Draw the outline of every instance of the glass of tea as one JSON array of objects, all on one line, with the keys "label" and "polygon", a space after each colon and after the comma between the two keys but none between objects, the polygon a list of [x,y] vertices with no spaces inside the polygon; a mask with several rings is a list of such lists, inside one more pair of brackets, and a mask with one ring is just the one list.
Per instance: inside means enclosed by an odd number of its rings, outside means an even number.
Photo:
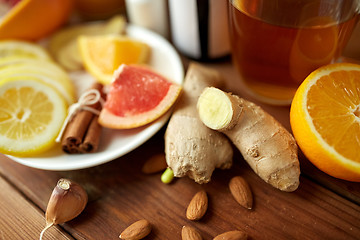
[{"label": "glass of tea", "polygon": [[311,72],[320,66],[339,61],[342,51],[346,45],[359,18],[360,6],[360,0],[233,0],[229,0],[229,27],[233,61],[241,76],[242,81],[249,92],[258,100],[275,105],[286,105],[290,104],[296,89]]}]

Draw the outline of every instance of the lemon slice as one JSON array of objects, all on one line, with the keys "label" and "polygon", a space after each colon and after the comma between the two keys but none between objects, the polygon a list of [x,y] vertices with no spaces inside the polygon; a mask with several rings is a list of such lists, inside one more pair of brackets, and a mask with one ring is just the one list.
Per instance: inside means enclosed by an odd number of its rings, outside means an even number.
[{"label": "lemon slice", "polygon": [[62,126],[67,113],[66,105],[62,97],[51,87],[38,81],[28,80],[18,80],[16,81],[4,81],[0,83],[0,149],[1,153],[17,156],[30,156],[44,151],[55,145],[55,139]]},{"label": "lemon slice", "polygon": [[0,82],[6,80],[10,78],[21,78],[26,79],[31,78],[35,78],[48,84],[56,88],[66,100],[68,104],[72,104],[76,97],[74,86],[68,74],[61,68],[57,65],[51,62],[42,60],[22,58],[17,57],[13,58],[0,59]]},{"label": "lemon slice", "polygon": [[78,38],[78,43],[82,59],[86,69],[100,82],[104,84],[109,84],[112,80],[114,71],[122,64],[141,64],[147,62],[150,52],[150,48],[147,44],[129,37],[117,35],[102,35],[100,36],[82,36]]},{"label": "lemon slice", "polygon": [[45,49],[39,45],[32,43],[24,41],[12,40],[3,40],[5,41],[0,41],[0,57],[2,58],[12,56],[22,57],[25,58],[35,58],[40,59],[47,60],[51,61],[51,57]]}]

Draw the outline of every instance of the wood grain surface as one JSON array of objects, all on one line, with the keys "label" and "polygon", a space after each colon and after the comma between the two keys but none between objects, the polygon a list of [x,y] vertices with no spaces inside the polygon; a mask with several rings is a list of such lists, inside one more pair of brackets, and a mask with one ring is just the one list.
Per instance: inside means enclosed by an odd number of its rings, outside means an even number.
[{"label": "wood grain surface", "polygon": [[[40,209],[30,201],[5,180],[0,177],[0,212],[1,216],[0,221],[0,239],[37,239],[41,231],[45,225],[44,215],[42,210]],[[64,234],[59,227],[52,227],[46,234],[46,239],[74,239],[67,234]]]},{"label": "wood grain surface", "polygon": [[[11,219],[6,226],[8,239],[20,239],[16,227],[24,230],[31,236],[38,235],[44,222],[41,212],[33,210],[38,208],[44,212],[50,195],[57,181],[61,177],[69,178],[81,184],[87,191],[89,195],[89,202],[85,210],[78,218],[60,226],[75,239],[117,239],[121,231],[137,220],[145,218],[153,224],[153,232],[145,239],[180,239],[182,225],[188,225],[194,227],[201,233],[204,239],[211,239],[218,234],[226,231],[239,229],[247,232],[252,239],[357,239],[360,234],[360,204],[348,200],[331,190],[303,175],[299,189],[292,193],[282,192],[266,184],[256,175],[252,171],[243,160],[240,154],[236,152],[233,169],[227,170],[216,170],[210,183],[204,185],[200,185],[187,178],[177,179],[168,185],[160,182],[160,173],[149,175],[141,174],[141,168],[146,159],[159,152],[163,151],[163,140],[164,128],[159,133],[138,149],[112,162],[95,167],[81,170],[55,172],[35,169],[23,166],[3,156],[0,157],[0,175],[15,186],[2,189],[3,198],[12,193],[17,189],[25,195],[27,200],[19,194],[15,194],[16,201],[9,199],[2,205],[1,211],[8,205],[17,210],[24,213],[22,219],[31,222],[36,222],[39,227],[25,228],[20,221],[16,221],[18,214],[8,214],[6,217]],[[254,195],[254,206],[252,210],[248,210],[242,207],[232,198],[228,186],[230,178],[237,175],[242,176],[248,180]],[[196,221],[187,220],[185,216],[186,208],[192,197],[200,189],[206,190],[209,197],[209,208],[203,219]],[[17,206],[18,202],[26,201],[27,205]],[[4,229],[3,219],[0,223],[0,229]],[[2,185],[8,185],[2,179]]]}]

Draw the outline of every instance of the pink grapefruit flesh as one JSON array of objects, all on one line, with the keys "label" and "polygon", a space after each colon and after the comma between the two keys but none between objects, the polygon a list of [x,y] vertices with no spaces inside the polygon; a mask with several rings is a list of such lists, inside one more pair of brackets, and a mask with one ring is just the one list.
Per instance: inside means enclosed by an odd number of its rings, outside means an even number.
[{"label": "pink grapefruit flesh", "polygon": [[170,81],[161,75],[149,68],[133,65],[121,65],[114,75],[114,80],[111,85],[104,107],[101,112],[99,118],[99,123],[105,127],[119,129],[127,129],[139,127],[147,124],[155,120],[167,112],[169,109],[175,102],[181,90],[181,86]]}]

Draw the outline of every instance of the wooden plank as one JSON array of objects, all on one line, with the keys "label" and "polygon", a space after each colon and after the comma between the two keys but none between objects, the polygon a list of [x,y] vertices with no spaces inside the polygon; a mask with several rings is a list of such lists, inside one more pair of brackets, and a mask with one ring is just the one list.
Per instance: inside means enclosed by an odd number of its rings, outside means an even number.
[{"label": "wooden plank", "polygon": [[[254,239],[357,239],[360,234],[360,206],[345,199],[302,176],[300,188],[292,193],[282,192],[266,184],[249,169],[238,152],[234,159],[234,165],[232,169],[223,171],[219,170],[215,171],[212,181],[208,184],[200,185],[187,178],[177,179],[171,184],[167,185],[160,182],[160,174],[148,175],[142,174],[140,170],[143,163],[146,159],[156,153],[163,151],[163,139],[164,129],[139,148],[123,157],[103,165],[83,170],[57,172],[37,170],[20,165],[4,157],[0,157],[0,172],[8,178],[33,201],[38,203],[41,208],[45,207],[52,190],[59,177],[66,177],[74,180],[83,185],[89,194],[89,202],[84,212],[79,217],[62,226],[76,238],[93,239],[116,239],[122,230],[133,222],[142,218],[148,219],[153,225],[153,231],[147,239],[179,239],[182,225],[189,225],[198,229],[205,239],[210,239],[216,235],[225,231],[236,229],[244,230]],[[253,210],[247,210],[238,205],[232,197],[227,185],[231,177],[237,175],[242,175],[248,180],[253,190],[255,201]],[[193,195],[201,189],[205,189],[209,197],[209,208],[204,218],[199,221],[192,222],[185,218],[186,207]]]},{"label": "wooden plank", "polygon": [[[38,239],[45,224],[44,213],[42,212],[22,195],[12,186],[1,177],[0,178],[0,239]],[[52,227],[45,232],[46,239],[74,239],[58,227]]]}]

